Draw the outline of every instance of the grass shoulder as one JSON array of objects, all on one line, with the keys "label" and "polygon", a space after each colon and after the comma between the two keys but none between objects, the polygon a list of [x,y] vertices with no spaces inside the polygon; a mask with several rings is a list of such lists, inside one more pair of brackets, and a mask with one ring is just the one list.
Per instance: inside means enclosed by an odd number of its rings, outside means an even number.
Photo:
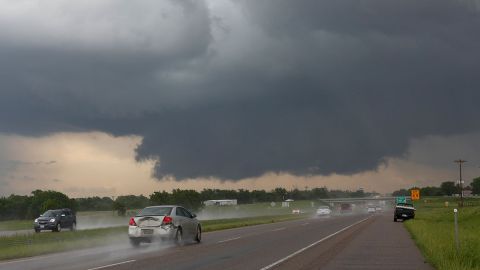
[{"label": "grass shoulder", "polygon": [[[450,198],[428,198],[414,205],[417,209],[415,218],[404,223],[415,242],[425,257],[435,268],[440,270],[455,269],[480,269],[480,229],[480,205],[475,200],[471,200],[471,206],[459,208],[458,217],[460,248],[458,252],[455,247],[454,236],[454,217],[453,210],[456,203]],[[445,206],[445,201],[449,201],[448,206]]]}]

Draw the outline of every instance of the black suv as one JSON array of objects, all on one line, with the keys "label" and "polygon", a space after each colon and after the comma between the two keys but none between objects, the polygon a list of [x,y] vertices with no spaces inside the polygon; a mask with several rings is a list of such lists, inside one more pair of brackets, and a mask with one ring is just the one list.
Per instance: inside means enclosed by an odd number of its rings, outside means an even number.
[{"label": "black suv", "polygon": [[43,230],[51,230],[55,232],[60,232],[63,228],[68,228],[72,231],[76,229],[76,217],[70,209],[56,209],[54,210],[48,210],[34,221],[34,229],[37,233]]},{"label": "black suv", "polygon": [[399,219],[405,220],[410,219],[414,219],[415,215],[415,209],[412,204],[406,203],[400,203],[396,205],[394,215],[394,222],[396,222],[398,218]]}]

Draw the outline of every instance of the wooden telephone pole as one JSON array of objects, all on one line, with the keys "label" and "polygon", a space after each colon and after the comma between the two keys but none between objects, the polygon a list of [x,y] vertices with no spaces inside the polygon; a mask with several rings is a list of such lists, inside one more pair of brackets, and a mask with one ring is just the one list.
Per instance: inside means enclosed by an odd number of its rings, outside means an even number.
[{"label": "wooden telephone pole", "polygon": [[468,161],[465,160],[459,159],[457,160],[454,161],[454,162],[459,164],[459,179],[460,195],[461,199],[460,203],[460,207],[463,207],[464,203],[463,190],[462,170],[462,164]]}]

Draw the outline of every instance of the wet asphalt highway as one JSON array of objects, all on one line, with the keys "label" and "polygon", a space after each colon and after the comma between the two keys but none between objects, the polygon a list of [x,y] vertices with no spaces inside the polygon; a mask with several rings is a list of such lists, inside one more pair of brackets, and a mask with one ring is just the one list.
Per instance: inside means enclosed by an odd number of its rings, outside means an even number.
[{"label": "wet asphalt highway", "polygon": [[[401,223],[393,223],[388,215],[352,215],[327,218],[315,218],[240,228],[202,234],[204,239],[201,244],[192,243],[180,247],[155,243],[137,248],[130,247],[127,241],[122,245],[89,249],[30,258],[0,263],[0,270],[59,269],[86,270],[109,269],[223,269],[376,269],[432,269],[423,260]],[[396,256],[404,258],[406,254],[410,259],[397,262]]]}]

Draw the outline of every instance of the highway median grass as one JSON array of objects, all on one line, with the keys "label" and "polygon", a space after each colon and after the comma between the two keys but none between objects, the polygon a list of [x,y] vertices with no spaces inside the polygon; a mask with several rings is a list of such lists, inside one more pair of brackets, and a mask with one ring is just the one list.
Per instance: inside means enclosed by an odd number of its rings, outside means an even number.
[{"label": "highway median grass", "polygon": [[222,219],[216,220],[202,221],[203,231],[206,232],[221,230],[229,229],[248,226],[258,225],[286,221],[305,218],[309,215],[302,214],[300,215],[286,214],[284,215],[266,216],[252,217],[246,218]]},{"label": "highway median grass", "polygon": [[[59,233],[44,232],[35,234],[7,236],[0,236],[0,260],[7,260],[34,256],[65,251],[104,246],[125,243],[128,241],[127,232],[127,226],[120,226],[118,227],[71,231],[63,231]],[[304,214],[300,215],[286,214],[285,215],[263,216],[243,218],[225,219],[202,221],[203,231],[206,232],[271,223],[305,218],[309,216]]]},{"label": "highway median grass", "polygon": [[[427,198],[415,204],[417,209],[415,219],[404,223],[416,243],[429,263],[430,263],[437,269],[441,270],[454,269],[458,270],[469,269],[480,269],[480,200],[476,199],[471,199],[466,203],[471,206],[460,208],[456,207],[456,201],[450,198]],[[455,247],[454,232],[454,208],[458,209],[458,217],[460,248],[458,252]],[[449,207],[445,206],[445,201],[449,201]]]},{"label": "highway median grass", "polygon": [[126,232],[127,228],[125,225],[121,227],[105,228],[88,230],[70,231],[63,231],[59,233],[47,232],[24,235],[4,236],[0,236],[0,260],[28,257],[39,255],[77,249],[114,244],[127,240]]},{"label": "highway median grass", "polygon": [[10,231],[23,230],[32,229],[33,225],[33,220],[11,220],[7,221],[0,221],[0,231]]}]

